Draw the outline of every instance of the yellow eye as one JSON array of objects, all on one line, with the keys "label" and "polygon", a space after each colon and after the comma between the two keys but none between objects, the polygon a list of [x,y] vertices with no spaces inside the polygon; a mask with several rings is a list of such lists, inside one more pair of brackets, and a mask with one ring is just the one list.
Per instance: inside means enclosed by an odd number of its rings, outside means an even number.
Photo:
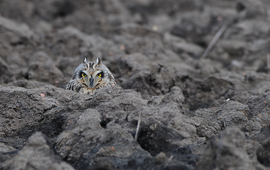
[{"label": "yellow eye", "polygon": [[82,77],[86,77],[87,76],[83,71],[81,74]]},{"label": "yellow eye", "polygon": [[99,73],[95,76],[100,77],[101,77],[101,75],[103,74]]}]

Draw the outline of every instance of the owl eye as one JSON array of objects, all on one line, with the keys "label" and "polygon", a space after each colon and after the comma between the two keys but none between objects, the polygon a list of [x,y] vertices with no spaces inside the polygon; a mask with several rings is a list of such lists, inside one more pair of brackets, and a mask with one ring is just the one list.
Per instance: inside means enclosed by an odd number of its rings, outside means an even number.
[{"label": "owl eye", "polygon": [[87,76],[83,71],[81,74],[82,77],[86,77]]},{"label": "owl eye", "polygon": [[104,74],[102,70],[101,72],[100,72],[95,76],[103,78],[104,76]]},{"label": "owl eye", "polygon": [[100,73],[99,73],[95,76],[100,77],[103,75]]}]

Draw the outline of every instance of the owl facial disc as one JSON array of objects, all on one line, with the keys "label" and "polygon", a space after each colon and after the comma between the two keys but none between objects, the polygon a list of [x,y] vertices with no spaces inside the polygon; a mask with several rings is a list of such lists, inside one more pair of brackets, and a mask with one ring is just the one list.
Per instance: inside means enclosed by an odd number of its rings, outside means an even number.
[{"label": "owl facial disc", "polygon": [[96,58],[96,62],[88,62],[86,58],[85,58],[83,62],[76,68],[74,74],[69,82],[66,86],[66,89],[74,91],[81,93],[92,94],[94,94],[96,90],[101,88],[110,87],[116,85],[114,78],[112,74],[108,68],[102,63],[100,58]]}]

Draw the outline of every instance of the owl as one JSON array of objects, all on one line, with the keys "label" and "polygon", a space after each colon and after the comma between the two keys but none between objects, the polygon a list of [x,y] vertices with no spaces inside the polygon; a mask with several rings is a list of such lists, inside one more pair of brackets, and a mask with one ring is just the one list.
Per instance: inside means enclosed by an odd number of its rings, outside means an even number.
[{"label": "owl", "polygon": [[114,79],[114,77],[108,68],[102,63],[100,58],[97,58],[96,62],[89,62],[85,59],[76,69],[71,79],[67,85],[66,84],[66,89],[69,90],[75,91],[79,93],[81,93],[93,95],[97,89],[108,87],[112,87],[112,86],[116,85],[116,83]]}]

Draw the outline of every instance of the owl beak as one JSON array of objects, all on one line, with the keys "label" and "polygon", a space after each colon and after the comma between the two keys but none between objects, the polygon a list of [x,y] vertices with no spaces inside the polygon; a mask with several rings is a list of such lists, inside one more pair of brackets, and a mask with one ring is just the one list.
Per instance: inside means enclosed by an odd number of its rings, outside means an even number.
[{"label": "owl beak", "polygon": [[90,79],[90,87],[92,88],[94,84],[94,80],[92,76]]}]

